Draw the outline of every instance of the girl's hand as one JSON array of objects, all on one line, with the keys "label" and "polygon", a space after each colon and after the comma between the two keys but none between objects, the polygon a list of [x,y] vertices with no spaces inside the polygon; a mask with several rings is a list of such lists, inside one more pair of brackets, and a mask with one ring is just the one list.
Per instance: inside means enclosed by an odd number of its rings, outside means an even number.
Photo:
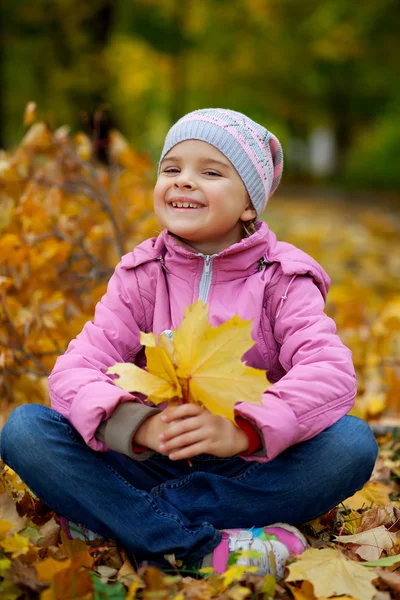
[{"label": "girl's hand", "polygon": [[171,460],[189,459],[201,453],[205,453],[220,457],[230,457],[248,449],[248,436],[232,422],[224,417],[215,415],[199,405],[193,404],[184,404],[182,405],[169,407],[162,411],[160,419],[166,427],[159,435],[160,444],[159,451],[163,454],[167,454]]}]

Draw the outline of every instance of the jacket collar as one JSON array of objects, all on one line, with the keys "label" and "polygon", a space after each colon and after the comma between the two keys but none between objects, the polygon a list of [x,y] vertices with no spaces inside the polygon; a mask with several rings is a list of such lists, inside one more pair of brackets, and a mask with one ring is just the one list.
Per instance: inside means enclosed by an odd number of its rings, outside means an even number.
[{"label": "jacket collar", "polygon": [[[256,232],[249,237],[243,239],[220,252],[214,262],[214,269],[218,269],[219,280],[230,280],[252,274],[258,271],[261,263],[263,267],[275,263],[280,263],[283,273],[288,276],[301,275],[311,275],[325,299],[330,285],[330,279],[322,267],[312,258],[304,252],[290,244],[277,241],[276,236],[264,221],[258,221],[256,225]],[[188,260],[193,261],[190,265],[191,270],[198,270],[203,268],[204,260],[195,250],[184,246],[166,229],[161,232],[157,238],[151,238],[138,245],[133,252],[129,253],[122,258],[122,266],[129,269],[153,261],[163,259],[167,266],[167,270],[184,277],[184,267],[189,267]]]}]

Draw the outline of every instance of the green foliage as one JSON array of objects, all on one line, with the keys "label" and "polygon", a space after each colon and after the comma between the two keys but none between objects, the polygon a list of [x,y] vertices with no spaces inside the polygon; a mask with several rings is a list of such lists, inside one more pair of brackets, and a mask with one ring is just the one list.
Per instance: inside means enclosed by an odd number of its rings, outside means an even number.
[{"label": "green foliage", "polygon": [[350,152],[344,172],[345,181],[350,184],[364,187],[373,186],[385,188],[400,188],[400,113],[396,106],[396,109],[379,116],[370,128],[362,132],[355,140]]},{"label": "green foliage", "polygon": [[[83,122],[87,131],[92,129],[91,115],[100,105],[109,105],[112,119],[137,145],[157,155],[167,126],[185,112],[203,106],[225,106],[242,111],[265,123],[285,141],[293,137],[306,140],[315,126],[324,125],[331,128],[339,148],[338,175],[345,175],[344,180],[358,184],[365,174],[369,185],[398,186],[397,170],[392,161],[384,160],[394,152],[399,155],[397,138],[390,130],[398,121],[392,107],[398,105],[400,90],[398,71],[400,11],[394,0],[366,0],[361,4],[338,0],[279,0],[206,0],[199,2],[188,0],[183,4],[178,0],[88,0],[83,3],[78,0],[38,0],[34,3],[8,0],[2,34],[5,41],[3,80],[4,112],[0,129],[4,131],[6,145],[15,144],[21,132],[20,119],[26,101],[36,100],[50,121],[69,122],[75,128]],[[376,158],[368,143],[369,133],[378,129],[380,153]],[[387,124],[386,131],[381,130],[382,118]],[[290,172],[290,156],[286,163]]]}]

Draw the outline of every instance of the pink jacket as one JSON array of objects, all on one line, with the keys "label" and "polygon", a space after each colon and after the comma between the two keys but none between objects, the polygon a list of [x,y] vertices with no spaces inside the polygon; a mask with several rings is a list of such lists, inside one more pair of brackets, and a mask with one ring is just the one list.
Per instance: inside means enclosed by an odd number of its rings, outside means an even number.
[{"label": "pink jacket", "polygon": [[320,265],[306,254],[290,244],[278,242],[275,235],[264,222],[259,222],[257,232],[209,258],[185,248],[165,229],[158,237],[147,240],[122,257],[109,283],[107,292],[96,306],[94,321],[87,322],[82,331],[69,345],[67,351],[58,358],[49,380],[52,407],[66,417],[94,450],[106,451],[108,447],[97,433],[101,424],[108,421],[120,403],[145,402],[116,386],[105,371],[116,362],[132,362],[145,367],[144,351],[139,341],[139,331],[159,333],[179,327],[185,307],[200,297],[208,303],[210,324],[217,325],[237,314],[244,319],[252,319],[255,345],[243,357],[249,365],[267,370],[268,379],[274,384],[264,393],[261,406],[237,401],[235,413],[248,420],[259,431],[264,446],[248,459],[263,462],[269,461],[290,446],[313,437],[337,421],[351,409],[356,394],[355,375],[350,350],[344,346],[337,335],[334,321],[324,314],[324,306],[330,280]]}]

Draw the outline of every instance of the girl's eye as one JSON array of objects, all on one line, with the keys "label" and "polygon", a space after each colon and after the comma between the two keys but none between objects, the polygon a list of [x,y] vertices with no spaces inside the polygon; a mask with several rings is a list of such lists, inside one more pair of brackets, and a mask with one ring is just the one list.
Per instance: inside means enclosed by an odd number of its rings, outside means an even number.
[{"label": "girl's eye", "polygon": [[179,172],[178,168],[170,167],[164,170],[165,173],[175,173]]},{"label": "girl's eye", "polygon": [[220,173],[213,171],[206,171],[205,173],[208,175],[220,177]]}]

